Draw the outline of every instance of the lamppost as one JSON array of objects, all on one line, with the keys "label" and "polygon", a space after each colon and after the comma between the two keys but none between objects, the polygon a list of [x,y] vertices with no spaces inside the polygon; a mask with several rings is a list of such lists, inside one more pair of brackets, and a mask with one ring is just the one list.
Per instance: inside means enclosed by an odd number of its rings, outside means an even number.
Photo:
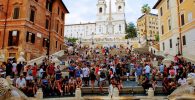
[{"label": "lamppost", "polygon": [[179,47],[180,43],[179,45],[180,38],[178,36],[177,41],[176,47],[177,45],[178,47],[178,55],[180,55],[180,48]]},{"label": "lamppost", "polygon": [[78,38],[78,31],[77,33],[77,40]]},{"label": "lamppost", "polygon": [[48,58],[49,60],[49,48],[50,42],[49,44],[49,39],[45,39],[46,43],[47,52],[46,56],[47,54]]},{"label": "lamppost", "polygon": [[81,42],[82,37],[82,33],[79,35],[81,36],[80,39],[80,46],[82,44],[82,40]]},{"label": "lamppost", "polygon": [[93,38],[94,32],[92,32],[92,45],[94,45],[94,41]]},{"label": "lamppost", "polygon": [[127,45],[129,45],[129,39],[127,39]]},{"label": "lamppost", "polygon": [[139,37],[139,43],[141,43],[140,40],[140,36],[141,38],[140,33],[138,28],[137,30],[137,34],[139,35],[138,39]]}]

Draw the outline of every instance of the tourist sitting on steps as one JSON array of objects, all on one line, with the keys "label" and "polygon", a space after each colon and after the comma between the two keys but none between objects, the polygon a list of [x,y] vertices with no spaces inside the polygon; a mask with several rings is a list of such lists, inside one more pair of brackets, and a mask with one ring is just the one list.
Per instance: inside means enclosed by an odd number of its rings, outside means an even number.
[{"label": "tourist sitting on steps", "polygon": [[73,94],[73,93],[75,90],[75,83],[76,85],[74,78],[72,76],[69,80],[69,91],[72,96]]},{"label": "tourist sitting on steps", "polygon": [[76,80],[76,88],[81,88],[82,86],[82,81],[80,77],[77,77]]},{"label": "tourist sitting on steps", "polygon": [[142,83],[142,87],[144,88],[145,94],[149,88],[152,87],[152,83],[151,85],[150,82],[148,78],[146,77],[144,77]]},{"label": "tourist sitting on steps", "polygon": [[68,94],[69,92],[69,81],[68,76],[65,76],[64,80],[63,81],[64,93],[64,94]]}]

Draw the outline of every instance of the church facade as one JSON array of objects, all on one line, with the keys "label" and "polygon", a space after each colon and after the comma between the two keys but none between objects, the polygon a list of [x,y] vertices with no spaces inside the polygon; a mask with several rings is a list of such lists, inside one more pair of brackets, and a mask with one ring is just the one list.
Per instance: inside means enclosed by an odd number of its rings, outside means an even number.
[{"label": "church facade", "polygon": [[[65,36],[68,37],[80,38],[84,39],[92,37],[93,34],[95,39],[96,36],[102,36],[115,38],[116,37],[123,36],[124,39],[125,33],[126,22],[125,17],[125,0],[115,0],[114,4],[112,4],[112,1],[114,0],[98,0],[97,4],[97,8],[96,21],[95,21],[92,23],[85,23],[75,24],[65,25]],[[113,6],[111,5],[115,5],[115,7],[111,7]],[[115,11],[114,9],[115,8]]]}]

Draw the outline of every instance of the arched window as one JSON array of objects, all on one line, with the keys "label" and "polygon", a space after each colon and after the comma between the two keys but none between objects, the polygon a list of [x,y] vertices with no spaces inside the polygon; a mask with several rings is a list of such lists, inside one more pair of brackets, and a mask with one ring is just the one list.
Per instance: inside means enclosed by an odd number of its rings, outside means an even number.
[{"label": "arched window", "polygon": [[102,7],[99,8],[99,13],[102,13]]},{"label": "arched window", "polygon": [[119,25],[119,31],[121,31],[121,25]]},{"label": "arched window", "polygon": [[99,26],[99,32],[101,32],[101,26]]},{"label": "arched window", "polygon": [[118,10],[121,11],[122,7],[120,6],[118,6]]}]

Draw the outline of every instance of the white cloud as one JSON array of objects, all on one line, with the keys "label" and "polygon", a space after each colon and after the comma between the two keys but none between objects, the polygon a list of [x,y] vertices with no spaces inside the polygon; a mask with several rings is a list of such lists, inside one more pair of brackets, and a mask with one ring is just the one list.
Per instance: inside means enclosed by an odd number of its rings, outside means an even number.
[{"label": "white cloud", "polygon": [[[66,24],[70,24],[84,22],[94,22],[96,18],[96,14],[97,8],[96,9],[97,0],[63,0],[65,4],[70,12],[71,13],[66,16]],[[151,8],[152,8],[157,1],[158,0],[125,0],[126,2],[126,18],[127,22],[132,22],[136,23],[136,21],[142,14],[140,9],[143,4],[149,4]],[[157,11],[153,10],[152,9],[152,13],[157,13]],[[115,0],[111,0],[113,1],[112,6],[114,6],[114,5]],[[116,9],[113,7],[112,11],[113,9],[113,11]]]}]

